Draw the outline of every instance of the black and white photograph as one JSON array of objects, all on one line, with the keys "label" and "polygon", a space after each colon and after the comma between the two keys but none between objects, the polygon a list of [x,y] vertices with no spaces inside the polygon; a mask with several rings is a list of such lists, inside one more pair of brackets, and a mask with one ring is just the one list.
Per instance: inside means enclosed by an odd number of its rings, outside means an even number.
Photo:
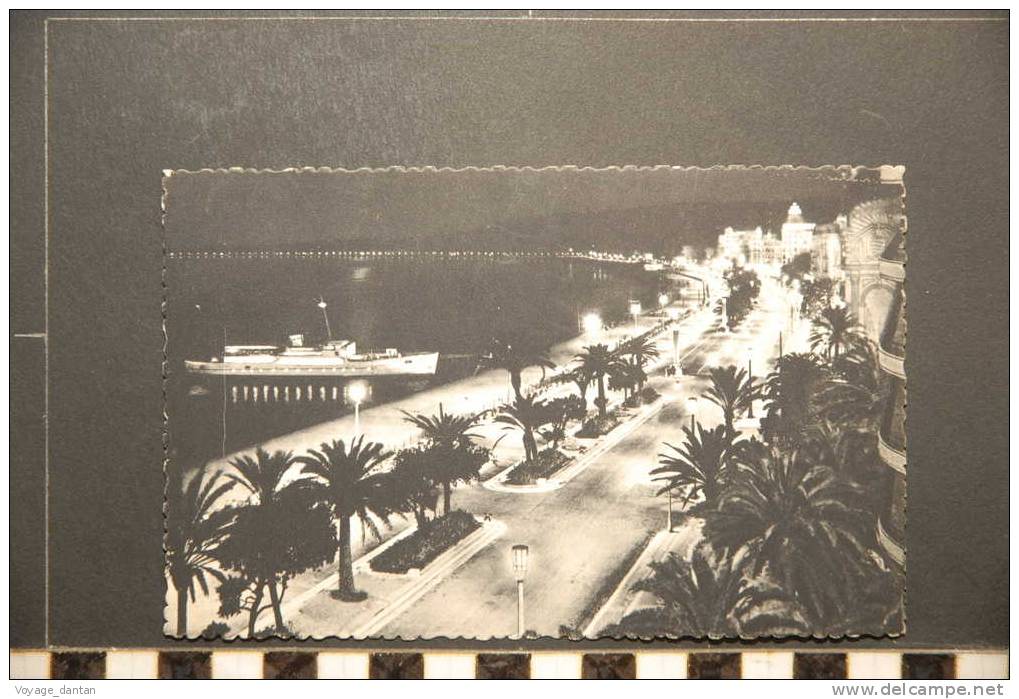
[{"label": "black and white photograph", "polygon": [[902,167],[881,164],[857,167],[486,167],[164,171],[165,458],[165,634],[176,638],[409,639],[883,637],[903,633],[905,494],[905,194]]}]

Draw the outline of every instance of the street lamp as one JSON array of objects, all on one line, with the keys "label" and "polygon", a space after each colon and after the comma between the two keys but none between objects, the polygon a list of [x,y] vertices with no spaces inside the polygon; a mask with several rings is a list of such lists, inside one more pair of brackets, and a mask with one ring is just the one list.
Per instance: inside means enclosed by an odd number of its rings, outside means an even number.
[{"label": "street lamp", "polygon": [[634,324],[635,330],[637,327],[638,317],[642,311],[642,304],[638,301],[631,301],[629,305],[629,313],[633,316],[634,320]]},{"label": "street lamp", "polygon": [[583,329],[585,333],[593,335],[600,333],[603,328],[603,321],[599,314],[592,312],[583,316],[582,323]]},{"label": "street lamp", "polygon": [[690,416],[690,427],[691,431],[694,431],[696,427],[696,418],[699,406],[699,402],[697,396],[689,396],[686,401],[686,409]]},{"label": "street lamp", "polygon": [[321,296],[316,305],[322,310],[327,332],[327,340],[332,341],[331,330],[328,315],[326,310],[328,305]]},{"label": "street lamp", "polygon": [[359,414],[360,404],[368,397],[368,385],[363,381],[356,381],[349,384],[347,388],[347,394],[348,400],[354,404],[355,416],[355,434],[360,433],[360,419]]},{"label": "street lamp", "polygon": [[668,294],[662,292],[658,298],[659,305],[663,307],[667,305],[670,300]]},{"label": "street lamp", "polygon": [[517,633],[519,638],[523,638],[525,633],[524,616],[524,589],[523,585],[526,572],[529,553],[529,549],[528,545],[518,544],[512,547],[512,565],[517,584],[517,597],[518,601],[517,618]]},{"label": "street lamp", "polygon": [[[748,374],[748,378],[752,387],[753,377],[752,363],[753,355],[753,348],[748,346],[747,354]],[[752,395],[749,404],[747,418],[754,418],[753,409],[753,398]]]}]

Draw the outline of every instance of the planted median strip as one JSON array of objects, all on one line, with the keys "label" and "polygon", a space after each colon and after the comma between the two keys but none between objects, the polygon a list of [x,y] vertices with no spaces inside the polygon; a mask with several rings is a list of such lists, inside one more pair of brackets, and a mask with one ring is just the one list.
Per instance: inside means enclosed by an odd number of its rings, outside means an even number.
[{"label": "planted median strip", "polygon": [[412,571],[420,571],[435,559],[482,526],[474,516],[462,510],[455,510],[418,528],[411,534],[392,545],[369,562],[370,569],[376,572],[396,574],[405,574]]}]

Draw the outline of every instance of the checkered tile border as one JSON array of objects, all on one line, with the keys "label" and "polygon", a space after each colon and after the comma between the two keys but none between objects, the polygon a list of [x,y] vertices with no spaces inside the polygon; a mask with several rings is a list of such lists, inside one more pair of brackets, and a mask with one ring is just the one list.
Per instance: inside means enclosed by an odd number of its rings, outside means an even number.
[{"label": "checkered tile border", "polygon": [[11,679],[259,679],[473,679],[579,679],[649,679],[653,678],[730,679],[1004,679],[1008,677],[1008,654],[1001,652],[946,653],[895,653],[882,651],[841,653],[760,651],[756,652],[704,652],[574,653],[558,652],[477,654],[464,652],[408,653],[329,651],[117,651],[11,652],[10,673]]}]

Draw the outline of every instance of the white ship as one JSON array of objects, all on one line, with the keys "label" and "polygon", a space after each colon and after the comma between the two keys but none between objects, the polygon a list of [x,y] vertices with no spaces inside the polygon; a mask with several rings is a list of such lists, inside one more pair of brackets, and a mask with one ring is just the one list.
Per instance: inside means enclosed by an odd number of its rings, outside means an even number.
[{"label": "white ship", "polygon": [[439,352],[400,353],[396,348],[388,348],[381,352],[357,353],[355,342],[346,340],[331,340],[319,345],[305,346],[303,335],[290,335],[288,346],[262,345],[227,345],[221,357],[214,357],[207,361],[185,360],[185,370],[194,374],[221,376],[266,377],[372,377],[433,375],[436,371]]}]

